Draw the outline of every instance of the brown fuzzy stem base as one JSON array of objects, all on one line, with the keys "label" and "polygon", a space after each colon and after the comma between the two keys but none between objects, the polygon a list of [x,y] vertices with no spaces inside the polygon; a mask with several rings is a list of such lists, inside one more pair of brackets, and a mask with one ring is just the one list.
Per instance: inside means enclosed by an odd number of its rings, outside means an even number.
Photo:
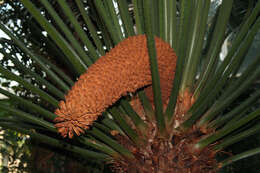
[{"label": "brown fuzzy stem base", "polygon": [[215,157],[216,152],[209,148],[205,148],[200,151],[195,151],[193,148],[193,144],[201,137],[199,133],[195,132],[192,132],[188,134],[181,137],[175,136],[173,144],[170,140],[162,139],[156,137],[148,141],[147,145],[141,148],[136,147],[126,138],[121,136],[117,136],[118,140],[123,145],[135,154],[135,160],[127,160],[125,159],[115,160],[113,164],[113,171],[121,173],[172,173],[216,173],[215,167],[217,163]]},{"label": "brown fuzzy stem base", "polygon": [[[122,158],[123,159],[118,159],[113,162],[113,171],[121,173],[190,173],[213,173],[217,172],[216,168],[217,162],[215,158],[216,151],[212,150],[212,146],[208,146],[201,150],[198,150],[193,146],[206,134],[201,132],[195,126],[186,132],[179,132],[173,133],[173,138],[161,138],[158,132],[155,120],[150,120],[146,119],[146,115],[144,113],[140,102],[136,99],[131,101],[133,107],[145,121],[147,125],[147,130],[145,135],[137,131],[138,135],[144,137],[145,143],[143,146],[136,146],[125,136],[115,135],[118,142],[134,154],[135,158],[131,160]],[[185,114],[194,102],[192,98],[192,93],[186,91],[183,96],[179,96],[176,111],[175,109],[174,122],[181,123],[184,119],[183,115]],[[174,125],[168,129],[170,132]]]}]

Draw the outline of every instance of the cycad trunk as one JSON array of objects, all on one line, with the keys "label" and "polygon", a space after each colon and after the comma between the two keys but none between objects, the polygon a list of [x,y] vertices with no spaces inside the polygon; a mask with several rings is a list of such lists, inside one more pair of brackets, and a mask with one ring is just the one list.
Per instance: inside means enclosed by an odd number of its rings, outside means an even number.
[{"label": "cycad trunk", "polygon": [[131,141],[124,137],[120,136],[116,136],[116,137],[120,143],[131,151],[134,155],[135,159],[120,158],[113,163],[114,165],[113,167],[116,172],[125,173],[125,172],[134,173],[175,173],[212,173],[216,172],[216,168],[217,164],[215,157],[216,151],[214,151],[209,148],[205,148],[200,151],[196,150],[193,145],[202,135],[201,133],[195,130],[185,134],[175,135],[172,140],[167,139],[163,138],[158,135],[157,130],[153,123],[149,123],[149,127],[147,136],[149,136],[145,141],[143,145],[138,146],[134,145]]},{"label": "cycad trunk", "polygon": [[[215,156],[217,152],[211,149],[214,146],[207,147],[202,150],[195,149],[195,143],[205,135],[195,128],[195,127],[186,132],[181,133],[173,130],[173,126],[167,128],[168,134],[174,134],[171,136],[163,137],[159,132],[155,121],[146,119],[145,118],[144,110],[142,108],[141,102],[136,99],[131,101],[133,107],[145,121],[147,125],[146,134],[137,131],[143,138],[143,142],[138,146],[134,144],[125,136],[115,135],[116,139],[126,148],[134,154],[135,159],[121,158],[116,160],[113,164],[113,168],[115,172],[126,173],[189,173],[213,173],[217,172],[217,163]],[[190,107],[193,101],[191,97],[179,97],[177,108],[175,114],[175,122],[172,124],[176,125],[183,121],[182,116]],[[130,121],[129,124],[133,124]]]}]

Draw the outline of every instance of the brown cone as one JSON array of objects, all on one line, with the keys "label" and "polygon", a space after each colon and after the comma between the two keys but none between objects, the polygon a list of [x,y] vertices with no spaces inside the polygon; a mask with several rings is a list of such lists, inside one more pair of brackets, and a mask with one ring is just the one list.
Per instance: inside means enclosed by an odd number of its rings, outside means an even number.
[{"label": "brown cone", "polygon": [[[130,92],[134,92],[138,89],[150,85],[152,81],[151,76],[148,53],[145,35],[140,35],[127,38],[121,42],[107,53],[106,55],[101,57],[83,74],[79,78],[79,79],[65,97],[66,101],[61,101],[58,108],[55,112],[58,116],[54,121],[58,123],[55,126],[64,138],[68,135],[71,139],[75,132],[78,136],[94,122],[103,111],[117,101],[120,97],[125,95]],[[160,76],[160,80],[162,91],[162,98],[164,103],[166,103],[170,94],[173,82],[177,58],[173,50],[168,43],[159,38],[155,38],[157,54],[158,59],[157,60]],[[145,89],[148,98],[153,102],[152,88],[150,86]]]}]

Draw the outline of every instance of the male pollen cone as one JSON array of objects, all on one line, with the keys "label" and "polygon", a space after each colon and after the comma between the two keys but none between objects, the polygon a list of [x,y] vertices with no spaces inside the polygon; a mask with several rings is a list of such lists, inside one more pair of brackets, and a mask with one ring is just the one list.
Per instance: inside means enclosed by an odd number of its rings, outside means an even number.
[{"label": "male pollen cone", "polygon": [[[148,52],[145,35],[139,35],[127,38],[121,42],[112,49],[106,55],[99,58],[94,64],[90,66],[86,72],[79,77],[79,79],[65,97],[65,101],[60,101],[58,110],[56,109],[55,114],[59,116],[54,120],[56,123],[56,127],[63,137],[69,136],[69,138],[72,138],[75,132],[78,136],[85,131],[98,117],[107,108],[117,101],[120,97],[125,95],[130,92],[134,92],[138,89],[152,84]],[[160,77],[162,92],[162,97],[164,104],[168,100],[173,82],[177,58],[173,50],[168,43],[159,38],[155,38],[157,54],[157,60]],[[153,101],[153,96],[151,86],[145,89],[148,97],[152,103]]]}]

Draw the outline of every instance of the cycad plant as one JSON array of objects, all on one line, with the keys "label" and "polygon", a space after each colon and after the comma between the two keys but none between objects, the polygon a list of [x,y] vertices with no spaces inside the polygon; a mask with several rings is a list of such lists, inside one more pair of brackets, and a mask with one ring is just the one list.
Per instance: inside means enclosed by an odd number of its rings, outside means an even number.
[{"label": "cycad plant", "polygon": [[[229,146],[260,131],[259,121],[260,109],[251,109],[260,95],[259,89],[253,92],[239,104],[232,104],[260,77],[260,56],[256,55],[252,63],[244,71],[240,70],[252,42],[260,27],[260,2],[254,1],[251,5],[229,44],[230,48],[224,57],[220,58],[221,49],[230,32],[228,24],[234,0],[222,0],[215,15],[209,19],[210,0],[157,1],[153,0],[112,0],[70,1],[60,0],[54,1],[40,0],[40,5],[31,0],[20,0],[24,6],[38,24],[35,27],[42,31],[53,47],[42,52],[33,51],[35,45],[31,43],[25,44],[23,40],[1,23],[0,27],[11,39],[11,44],[17,48],[23,57],[29,58],[40,70],[31,70],[28,65],[21,63],[19,56],[13,57],[1,49],[3,55],[10,60],[21,70],[20,75],[2,65],[0,67],[1,77],[17,82],[29,91],[36,100],[32,101],[1,88],[0,92],[18,103],[17,108],[11,108],[0,103],[0,108],[10,113],[11,117],[1,118],[0,126],[22,132],[44,143],[70,151],[86,159],[109,164],[115,172],[155,172],[159,173],[172,172],[184,173],[215,172],[233,162],[260,153],[260,148],[253,148],[240,154],[231,156],[224,160],[217,160],[216,156]],[[53,59],[53,53],[60,55],[58,59]],[[37,100],[42,100],[44,104],[38,105]]]}]

